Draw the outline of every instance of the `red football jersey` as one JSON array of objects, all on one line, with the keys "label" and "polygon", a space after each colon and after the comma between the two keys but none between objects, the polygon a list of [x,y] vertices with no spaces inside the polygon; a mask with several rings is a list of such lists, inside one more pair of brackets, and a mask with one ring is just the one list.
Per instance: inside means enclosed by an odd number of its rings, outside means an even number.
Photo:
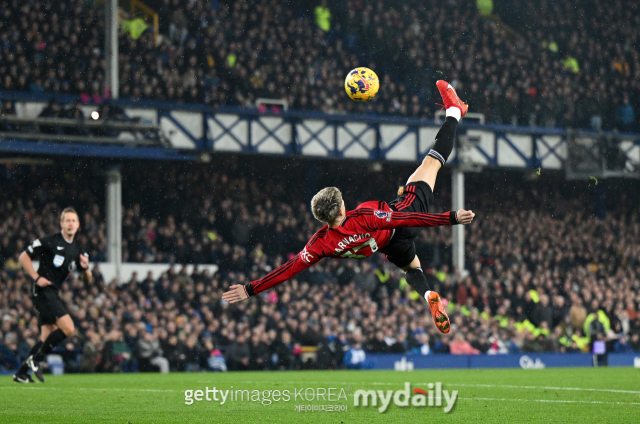
[{"label": "red football jersey", "polygon": [[345,218],[338,227],[333,228],[326,225],[313,235],[301,252],[287,262],[260,279],[252,282],[244,288],[249,296],[268,289],[289,279],[298,273],[316,263],[325,257],[344,258],[366,258],[387,245],[396,227],[424,227],[457,224],[455,212],[450,212],[435,214],[415,212],[403,212],[393,211],[385,201],[370,201],[361,204],[354,210],[347,212]]}]

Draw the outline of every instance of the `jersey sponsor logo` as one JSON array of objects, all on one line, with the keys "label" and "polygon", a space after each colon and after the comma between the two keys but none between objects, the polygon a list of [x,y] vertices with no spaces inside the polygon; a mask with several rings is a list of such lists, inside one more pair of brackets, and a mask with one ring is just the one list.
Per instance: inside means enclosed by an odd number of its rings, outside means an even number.
[{"label": "jersey sponsor logo", "polygon": [[391,212],[381,211],[377,210],[373,212],[378,218],[382,219],[386,219],[387,222],[389,222],[391,218]]},{"label": "jersey sponsor logo", "polygon": [[57,246],[57,250],[63,250],[64,248],[65,247],[59,246]]},{"label": "jersey sponsor logo", "polygon": [[300,251],[300,257],[305,263],[310,264],[312,259],[315,257],[308,252],[306,246],[301,253]]},{"label": "jersey sponsor logo", "polygon": [[56,267],[60,267],[63,263],[65,259],[65,257],[60,255],[55,255],[53,261],[54,266]]}]

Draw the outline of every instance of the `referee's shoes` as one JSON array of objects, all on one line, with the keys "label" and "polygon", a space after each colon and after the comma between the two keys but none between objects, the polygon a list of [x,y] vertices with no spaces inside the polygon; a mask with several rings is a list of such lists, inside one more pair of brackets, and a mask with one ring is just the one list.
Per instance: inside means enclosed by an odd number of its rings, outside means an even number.
[{"label": "referee's shoes", "polygon": [[45,381],[41,365],[35,361],[33,355],[31,355],[26,359],[26,363],[32,371],[33,373],[38,379],[39,380],[44,383]]},{"label": "referee's shoes", "polygon": [[17,373],[13,375],[13,381],[17,383],[35,383],[35,382],[28,373],[23,374],[19,374]]}]

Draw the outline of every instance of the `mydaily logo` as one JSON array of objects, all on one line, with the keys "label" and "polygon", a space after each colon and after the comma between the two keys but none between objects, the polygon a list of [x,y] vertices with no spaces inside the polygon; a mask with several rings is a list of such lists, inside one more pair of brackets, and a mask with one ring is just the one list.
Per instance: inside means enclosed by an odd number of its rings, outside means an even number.
[{"label": "mydaily logo", "polygon": [[354,406],[370,407],[368,406],[378,407],[379,413],[384,413],[388,408],[392,401],[395,406],[402,407],[444,407],[442,412],[449,413],[453,408],[457,400],[458,391],[454,390],[450,392],[442,389],[442,383],[439,382],[427,384],[428,391],[419,388],[415,388],[411,392],[411,383],[405,381],[403,390],[356,390],[354,394]]}]

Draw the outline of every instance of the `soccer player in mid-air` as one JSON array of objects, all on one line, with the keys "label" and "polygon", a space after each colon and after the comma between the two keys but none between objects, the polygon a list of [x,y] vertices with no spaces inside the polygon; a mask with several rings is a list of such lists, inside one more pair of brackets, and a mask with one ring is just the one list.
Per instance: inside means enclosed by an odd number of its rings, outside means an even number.
[{"label": "soccer player in mid-air", "polygon": [[[29,383],[34,381],[27,372],[30,370],[43,383],[44,379],[41,363],[50,352],[67,337],[74,333],[74,323],[58,295],[58,291],[70,272],[77,270],[81,272],[85,282],[91,283],[92,275],[89,269],[89,256],[74,238],[79,228],[79,218],[77,212],[72,208],[66,208],[62,211],[60,219],[61,232],[37,239],[20,255],[19,260],[27,274],[33,279],[32,300],[35,307],[39,313],[40,338],[31,349],[28,357],[14,375],[13,380],[18,383]],[[39,260],[39,266],[37,272],[34,268],[32,260]]]},{"label": "soccer player in mid-air", "polygon": [[365,258],[377,251],[381,252],[394,264],[406,272],[406,280],[414,290],[424,296],[431,310],[436,327],[443,333],[449,333],[450,323],[438,294],[430,289],[416,253],[414,240],[422,227],[460,224],[465,225],[471,223],[475,215],[472,211],[461,210],[444,213],[429,213],[433,200],[433,190],[439,169],[444,165],[452,150],[458,122],[467,112],[468,106],[460,100],[454,88],[447,82],[440,80],[436,84],[443,99],[446,110],[446,119],[436,136],[434,145],[415,172],[410,176],[405,186],[399,189],[397,198],[389,204],[383,201],[371,201],[360,204],[355,210],[347,212],[340,191],[334,187],[325,188],[315,195],[311,202],[312,212],[317,220],[327,224],[313,235],[301,252],[290,260],[260,279],[245,285],[232,285],[222,298],[231,303],[238,302],[288,280],[298,273],[326,257],[345,258]]}]

